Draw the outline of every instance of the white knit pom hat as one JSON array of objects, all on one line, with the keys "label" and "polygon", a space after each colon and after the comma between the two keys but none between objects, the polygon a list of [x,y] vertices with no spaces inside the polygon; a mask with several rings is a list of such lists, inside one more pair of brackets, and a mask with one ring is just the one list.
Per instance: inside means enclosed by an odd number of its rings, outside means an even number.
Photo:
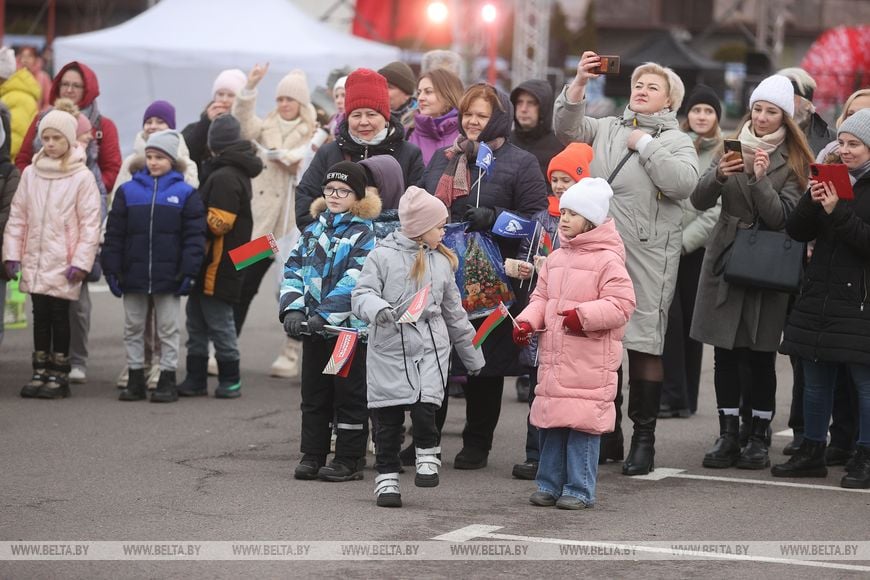
[{"label": "white knit pom hat", "polygon": [[773,104],[780,108],[790,117],[794,117],[794,90],[791,81],[786,77],[782,75],[773,75],[764,79],[751,94],[749,104],[750,110],[756,101],[765,101]]}]

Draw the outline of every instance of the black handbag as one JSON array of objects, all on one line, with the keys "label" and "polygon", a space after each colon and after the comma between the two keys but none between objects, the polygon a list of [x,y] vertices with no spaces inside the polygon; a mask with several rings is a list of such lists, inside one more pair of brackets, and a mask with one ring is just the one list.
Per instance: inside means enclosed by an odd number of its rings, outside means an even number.
[{"label": "black handbag", "polygon": [[748,286],[790,293],[798,293],[802,282],[804,259],[806,252],[805,244],[792,239],[786,233],[761,229],[757,221],[752,228],[737,230],[735,239],[729,249],[723,252],[724,263],[723,274],[724,280],[730,284]]}]

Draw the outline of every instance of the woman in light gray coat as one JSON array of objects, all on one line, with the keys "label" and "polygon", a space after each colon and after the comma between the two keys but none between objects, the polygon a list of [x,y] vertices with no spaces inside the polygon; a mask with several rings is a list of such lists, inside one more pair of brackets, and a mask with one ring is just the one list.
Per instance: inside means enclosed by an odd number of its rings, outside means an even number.
[{"label": "woman in light gray coat", "polygon": [[[401,230],[388,234],[368,256],[352,294],[352,312],[369,325],[367,361],[367,387],[368,407],[374,410],[377,428],[375,435],[377,477],[375,490],[378,506],[401,507],[401,500],[398,487],[399,457],[405,408],[410,406],[416,459],[416,486],[437,487],[440,445],[435,416],[443,401],[452,345],[471,376],[478,374],[485,364],[481,350],[471,346],[475,331],[463,309],[454,273],[458,265],[457,257],[441,243],[449,213],[441,201],[422,189],[411,186],[398,202]],[[401,316],[423,308],[416,323],[403,321]],[[420,305],[414,295],[428,287],[428,291]]]},{"label": "woman in light gray coat", "polygon": [[[627,326],[624,344],[628,351],[630,388],[628,414],[634,425],[631,448],[623,466],[624,475],[644,475],[653,469],[655,430],[663,378],[662,356],[669,307],[674,293],[681,249],[682,200],[688,198],[698,182],[698,158],[690,138],[679,129],[676,114],[684,95],[683,83],[671,69],[650,63],[639,66],[633,71],[630,103],[621,116],[593,119],[585,115],[585,86],[600,65],[600,56],[587,50],[582,55],[575,78],[556,100],[554,121],[556,134],[564,142],[580,141],[592,145],[595,155],[590,167],[593,176],[607,178],[615,192],[609,211],[625,244],[627,269],[633,281],[638,305]],[[618,409],[614,436],[602,438],[601,459],[622,459],[621,395],[618,391],[616,403]]]},{"label": "woman in light gray coat", "polygon": [[[785,321],[789,295],[785,293],[726,283],[722,271],[727,260],[727,250],[736,238],[737,230],[748,228],[757,222],[766,230],[783,231],[789,213],[796,205],[807,184],[812,154],[801,131],[793,121],[793,88],[786,77],[775,75],[764,80],[750,96],[750,112],[738,126],[737,138],[742,144],[742,155],[731,153],[724,155],[705,172],[690,200],[700,210],[712,208],[721,197],[722,203],[720,217],[712,233],[702,267],[691,332],[691,338],[714,346],[714,376],[721,435],[702,461],[705,467],[719,468],[733,466],[749,469],[764,469],[769,463],[766,435],[774,410],[776,382],[775,359]],[[752,426],[748,444],[741,451],[738,438],[742,367],[747,367],[753,383],[745,389],[752,412]]]}]

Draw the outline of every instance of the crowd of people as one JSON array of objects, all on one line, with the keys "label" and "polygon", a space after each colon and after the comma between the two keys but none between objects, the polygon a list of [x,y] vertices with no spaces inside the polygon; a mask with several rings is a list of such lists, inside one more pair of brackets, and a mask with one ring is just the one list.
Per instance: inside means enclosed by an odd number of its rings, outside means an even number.
[{"label": "crowd of people", "polygon": [[[526,80],[509,93],[486,83],[462,85],[458,58],[445,50],[428,54],[419,75],[401,61],[375,69],[336,70],[328,80],[334,111],[315,108],[305,73],[289,70],[278,83],[271,112],[257,116],[258,87],[269,65],[221,71],[200,117],[178,132],[173,104],[161,99],[146,107],[131,155],[122,161],[116,126],[97,108],[98,78],[84,62],[66,63],[48,86],[31,66],[32,56],[0,49],[0,179],[3,277],[30,294],[33,311],[32,375],[19,392],[24,398],[55,399],[71,396],[70,383],[86,382],[91,304],[87,286],[104,278],[112,294],[123,300],[126,364],[118,380],[119,400],[165,403],[209,394],[209,374],[217,375],[216,398],[234,399],[243,393],[238,336],[274,257],[236,269],[229,251],[266,234],[289,241],[278,292],[278,319],[284,331],[271,374],[301,380],[301,458],[293,474],[300,480],[361,480],[371,424],[378,506],[401,507],[400,472],[413,465],[418,488],[439,485],[441,438],[451,391],[465,398],[465,425],[454,469],[483,469],[488,463],[507,377],[517,377],[517,395],[529,404],[525,458],[513,467],[513,477],[537,482],[531,504],[578,510],[594,506],[598,464],[621,461],[625,476],[644,475],[655,469],[656,421],[697,413],[703,344],[712,345],[719,436],[699,462],[706,468],[770,468],[771,424],[776,408],[776,354],[790,355],[794,378],[787,462],[771,467],[776,477],[825,477],[829,466],[845,465],[842,487],[870,489],[870,309],[864,312],[870,290],[870,88],[854,92],[830,129],[812,108],[814,81],[803,69],[785,69],[757,84],[726,148],[721,100],[711,87],[696,85],[688,94],[680,77],[666,66],[648,62],[632,71],[630,100],[620,114],[596,119],[586,114],[586,86],[600,74],[600,56],[584,51],[574,77],[557,95],[546,80]],[[761,229],[807,244],[805,274],[796,293],[728,277],[740,232]],[[341,328],[356,332],[356,354],[336,373],[327,372]],[[845,165],[852,191],[816,177],[815,163]],[[506,217],[535,224],[533,235],[507,235],[497,226]],[[182,296],[188,337],[183,381],[178,382]],[[632,433],[626,450],[622,428],[624,381]],[[411,412],[410,445],[402,449],[405,411]]]}]

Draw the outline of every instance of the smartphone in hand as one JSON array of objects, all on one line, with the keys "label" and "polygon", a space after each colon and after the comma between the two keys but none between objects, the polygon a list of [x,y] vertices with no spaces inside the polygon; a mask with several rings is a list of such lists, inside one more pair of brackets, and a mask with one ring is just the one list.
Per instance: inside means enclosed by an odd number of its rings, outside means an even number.
[{"label": "smartphone in hand", "polygon": [[620,73],[620,57],[613,55],[599,55],[600,62],[599,66],[589,71],[595,74],[616,75]]}]

